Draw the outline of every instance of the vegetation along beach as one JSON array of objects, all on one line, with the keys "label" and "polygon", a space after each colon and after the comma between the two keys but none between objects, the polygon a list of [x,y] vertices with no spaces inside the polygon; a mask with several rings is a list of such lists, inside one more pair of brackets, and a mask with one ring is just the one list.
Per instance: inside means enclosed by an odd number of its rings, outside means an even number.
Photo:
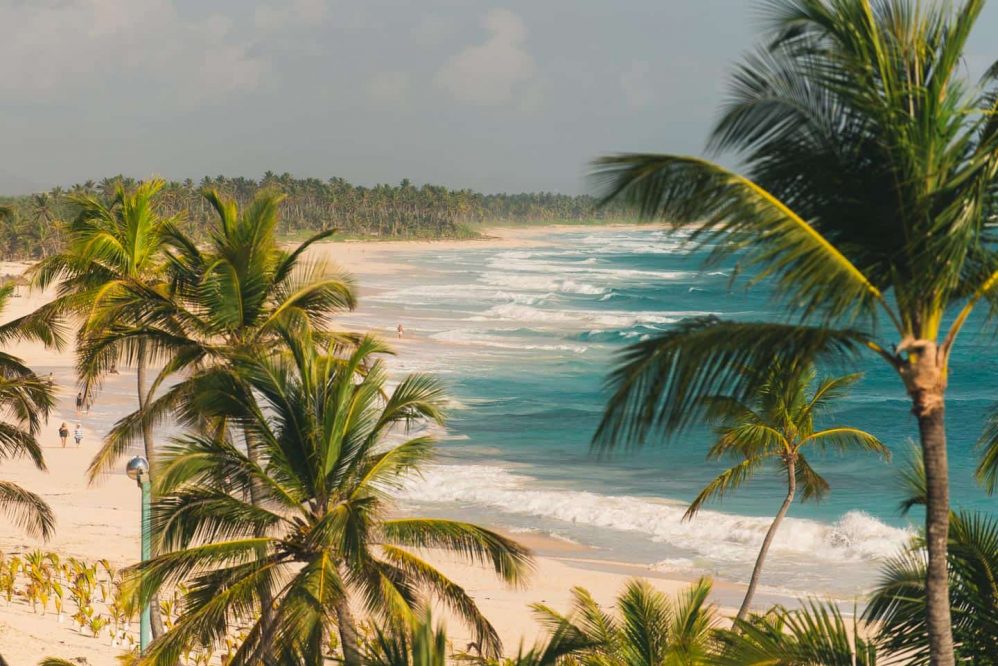
[{"label": "vegetation along beach", "polygon": [[[578,8],[434,6],[433,10],[313,0],[217,8],[200,23],[184,3],[72,2],[0,10],[0,23],[19,26],[2,45],[39,73],[29,81],[0,68],[0,90],[25,134],[59,125],[62,106],[100,109],[107,100],[57,100],[69,82],[56,50],[60,25],[87,26],[61,35],[106,87],[155,84],[183,95],[183,105],[163,102],[156,118],[167,143],[128,123],[145,98],[118,106],[121,134],[89,122],[77,142],[106,137],[106,147],[37,168],[0,160],[0,664],[182,666],[288,665],[425,666],[464,662],[493,666],[998,664],[998,340],[998,63],[993,49],[998,12],[981,0],[773,0],[745,3],[594,3],[592,17]],[[412,68],[373,71],[367,84],[319,69],[351,105],[299,77],[339,51],[373,44]],[[123,32],[143,16],[160,24],[164,55],[199,72],[201,92],[179,82]],[[590,41],[546,50],[534,34],[561,22]],[[594,88],[610,71],[615,92],[555,113],[556,105]],[[277,96],[294,106],[275,126],[260,115]],[[447,44],[466,42],[478,24],[482,40],[443,58]],[[192,121],[214,128],[214,138],[179,131]],[[706,38],[714,24],[733,35],[724,47]],[[648,40],[651,25],[665,25],[671,38]],[[348,137],[326,120],[355,122]],[[609,52],[635,59],[610,67]]]}]

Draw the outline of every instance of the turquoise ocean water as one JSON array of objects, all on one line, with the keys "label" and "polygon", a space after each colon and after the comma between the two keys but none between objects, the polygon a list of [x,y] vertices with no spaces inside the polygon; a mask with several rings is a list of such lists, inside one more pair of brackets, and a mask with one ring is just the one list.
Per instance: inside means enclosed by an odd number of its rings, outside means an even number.
[{"label": "turquoise ocean water", "polygon": [[[689,523],[680,522],[686,503],[721,467],[703,462],[709,432],[697,429],[669,444],[596,461],[588,447],[606,398],[602,383],[617,350],[684,318],[707,313],[742,319],[783,316],[764,288],[731,290],[727,269],[701,271],[701,256],[688,254],[677,235],[653,228],[587,228],[541,236],[539,248],[499,249],[469,243],[466,249],[401,252],[396,257],[408,267],[400,272],[360,276],[364,296],[351,324],[391,334],[400,322],[408,332],[394,366],[402,371],[431,371],[446,382],[453,400],[438,463],[406,488],[407,503],[419,511],[477,520],[515,530],[535,530],[595,547],[594,557],[651,564],[656,570],[694,575],[704,571],[737,581],[746,580],[763,534],[784,493],[776,474],[764,475]],[[832,484],[832,494],[820,504],[794,504],[773,548],[763,583],[772,589],[851,596],[875,581],[877,562],[902,545],[920,516],[899,517],[895,466],[870,456],[824,457],[813,462]],[[953,503],[958,507],[994,511],[998,500],[986,497],[973,483],[974,447],[987,409],[997,400],[998,359],[978,321],[960,339],[953,357],[948,409]],[[874,433],[902,455],[917,432],[900,382],[877,358],[867,358],[865,378],[827,421],[859,426]]]}]

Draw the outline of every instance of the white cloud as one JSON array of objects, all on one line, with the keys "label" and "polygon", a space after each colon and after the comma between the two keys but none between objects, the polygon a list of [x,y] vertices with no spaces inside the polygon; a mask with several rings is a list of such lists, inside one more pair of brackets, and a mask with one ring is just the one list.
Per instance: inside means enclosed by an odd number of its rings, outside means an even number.
[{"label": "white cloud", "polygon": [[449,59],[435,76],[435,83],[447,91],[458,101],[482,105],[498,105],[507,103],[513,100],[522,84],[531,80],[535,74],[536,68],[533,58],[524,48],[528,31],[519,16],[505,9],[493,9],[485,16],[483,24],[489,33],[488,39],[482,44],[469,47]]},{"label": "white cloud", "polygon": [[171,0],[44,0],[40,2],[0,5],[0,94],[16,95],[20,99],[64,96],[101,83],[112,74],[123,74],[148,80],[171,95],[193,101],[253,90],[261,84],[270,68],[269,61],[252,51],[251,40],[236,33],[229,19],[215,15],[186,20],[178,14]]},{"label": "white cloud", "polygon": [[398,104],[404,102],[409,88],[409,78],[405,73],[396,71],[377,72],[367,83],[367,92],[374,100],[384,103]]},{"label": "white cloud", "polygon": [[629,106],[634,110],[648,105],[654,98],[654,89],[649,79],[650,67],[648,61],[634,60],[624,72],[619,76],[619,83]]}]

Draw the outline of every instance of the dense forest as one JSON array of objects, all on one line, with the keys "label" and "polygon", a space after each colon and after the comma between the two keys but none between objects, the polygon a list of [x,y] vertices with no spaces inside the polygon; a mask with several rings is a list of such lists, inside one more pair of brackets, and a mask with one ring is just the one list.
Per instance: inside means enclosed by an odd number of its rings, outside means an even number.
[{"label": "dense forest", "polygon": [[[432,185],[415,186],[407,178],[398,185],[356,186],[340,178],[324,180],[268,172],[260,179],[218,177],[168,182],[158,196],[162,215],[178,215],[195,236],[205,229],[212,213],[200,193],[211,187],[245,205],[260,189],[275,189],[284,193],[282,231],[290,235],[334,227],[345,237],[416,238],[477,237],[482,222],[518,223],[550,221],[583,221],[620,217],[620,208],[598,209],[595,197],[545,193],[487,194]],[[73,217],[75,195],[110,196],[119,182],[132,189],[139,181],[120,176],[18,197],[0,197],[0,257],[7,259],[41,258],[60,249],[62,222]]]}]

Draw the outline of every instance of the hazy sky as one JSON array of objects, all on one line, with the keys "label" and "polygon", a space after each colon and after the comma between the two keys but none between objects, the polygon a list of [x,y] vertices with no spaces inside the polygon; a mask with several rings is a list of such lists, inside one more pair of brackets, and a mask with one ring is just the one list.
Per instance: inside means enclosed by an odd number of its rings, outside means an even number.
[{"label": "hazy sky", "polygon": [[[117,174],[179,178],[219,174],[257,177],[267,170],[370,184],[403,179],[490,191],[583,191],[586,163],[599,154],[621,150],[699,152],[723,94],[728,66],[752,45],[758,26],[758,2],[743,0],[412,0],[0,0],[0,192],[23,191]],[[982,17],[968,59],[973,70],[997,56],[998,3],[992,3]]]}]

